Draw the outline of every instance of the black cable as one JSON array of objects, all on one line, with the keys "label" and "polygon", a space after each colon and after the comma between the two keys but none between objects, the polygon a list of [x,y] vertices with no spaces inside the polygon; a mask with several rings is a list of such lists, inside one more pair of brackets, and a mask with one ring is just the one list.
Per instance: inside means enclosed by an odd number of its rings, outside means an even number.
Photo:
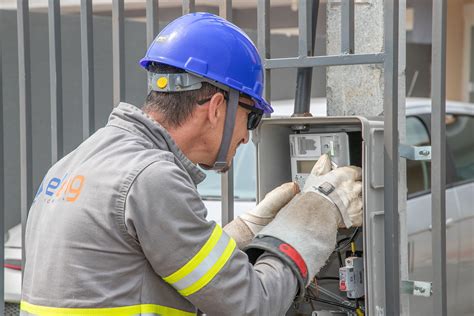
[{"label": "black cable", "polygon": [[313,311],[317,310],[316,309],[313,303],[313,300],[311,299],[309,299],[309,302]]},{"label": "black cable", "polygon": [[328,300],[320,298],[315,295],[313,291],[314,290],[309,287],[307,289],[308,294],[305,295],[306,298],[312,300],[316,301],[330,305],[339,307],[347,309],[347,310],[356,311],[356,308],[331,300]]},{"label": "black cable", "polygon": [[[343,246],[338,245],[334,251],[336,251],[338,252],[344,249],[352,243],[359,232],[360,227],[356,227],[353,233],[347,242],[342,245]],[[341,241],[344,240],[343,238]]]},{"label": "black cable", "polygon": [[334,280],[338,281],[340,280],[339,277],[331,276],[324,276],[326,277],[321,277],[315,278],[318,280],[316,281],[329,280]]},{"label": "black cable", "polygon": [[311,300],[330,305],[339,307],[345,309],[355,312],[356,310],[356,308],[346,305],[333,301],[319,298],[311,295],[306,295],[305,297]]},{"label": "black cable", "polygon": [[336,251],[337,256],[340,268],[341,267],[342,267],[344,266],[342,258],[340,251]]},{"label": "black cable", "polygon": [[350,237],[343,237],[345,238],[341,238],[341,239],[337,241],[337,245],[338,247],[341,243],[350,239]]}]

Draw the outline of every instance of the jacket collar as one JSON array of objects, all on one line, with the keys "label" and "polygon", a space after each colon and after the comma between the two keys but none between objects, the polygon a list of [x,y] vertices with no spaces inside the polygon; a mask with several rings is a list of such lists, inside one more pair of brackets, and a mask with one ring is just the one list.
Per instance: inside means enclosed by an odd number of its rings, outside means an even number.
[{"label": "jacket collar", "polygon": [[114,108],[109,118],[107,125],[113,125],[122,127],[139,133],[150,140],[157,148],[169,151],[174,154],[174,155],[190,176],[196,185],[203,181],[206,176],[204,172],[199,169],[196,165],[189,160],[179,148],[165,128],[163,127],[150,116],[135,106],[127,103],[121,102],[118,106]]}]

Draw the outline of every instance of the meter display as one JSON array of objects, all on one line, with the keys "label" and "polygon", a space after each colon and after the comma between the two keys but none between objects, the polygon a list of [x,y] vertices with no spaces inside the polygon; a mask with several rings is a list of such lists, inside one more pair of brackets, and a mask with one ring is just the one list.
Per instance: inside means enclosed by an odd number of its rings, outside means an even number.
[{"label": "meter display", "polygon": [[306,134],[291,134],[289,135],[291,163],[291,171],[293,180],[302,188],[306,179],[317,160],[324,154],[329,154],[334,165],[334,167],[337,167],[349,165],[350,160],[349,153],[349,143],[347,133],[341,132],[339,133],[328,133]]}]

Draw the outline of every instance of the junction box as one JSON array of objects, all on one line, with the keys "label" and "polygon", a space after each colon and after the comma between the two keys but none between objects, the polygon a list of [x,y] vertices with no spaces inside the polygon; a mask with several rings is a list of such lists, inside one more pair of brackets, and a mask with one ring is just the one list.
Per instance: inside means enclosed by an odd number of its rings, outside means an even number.
[{"label": "junction box", "polygon": [[[333,162],[340,165],[354,165],[362,168],[364,220],[362,228],[341,229],[338,234],[338,251],[332,254],[327,264],[320,272],[308,292],[318,299],[311,302],[305,301],[297,303],[288,311],[287,315],[314,315],[339,314],[355,315],[355,311],[338,306],[324,303],[338,301],[340,305],[346,305],[352,308],[357,306],[367,315],[383,315],[385,310],[384,255],[383,205],[384,153],[383,120],[379,118],[347,117],[280,117],[264,118],[261,125],[253,132],[252,139],[256,146],[257,160],[257,202],[261,201],[267,193],[280,184],[291,181],[297,181],[301,186],[304,182],[305,176],[319,156],[329,151],[334,158]],[[352,292],[340,287],[341,281],[340,273],[353,276],[356,283],[346,284],[352,286]],[[350,241],[354,242],[353,247],[358,251],[350,253]]]}]

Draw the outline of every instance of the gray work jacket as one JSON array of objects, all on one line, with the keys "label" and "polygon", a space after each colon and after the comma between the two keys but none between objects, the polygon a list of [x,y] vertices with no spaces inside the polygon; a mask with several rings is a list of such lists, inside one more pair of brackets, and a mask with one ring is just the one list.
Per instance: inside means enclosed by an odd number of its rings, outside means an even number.
[{"label": "gray work jacket", "polygon": [[21,308],[24,315],[193,315],[198,309],[209,315],[282,315],[288,309],[296,293],[297,281],[290,269],[277,258],[270,255],[260,259],[254,266],[249,263],[246,254],[236,248],[235,243],[215,222],[206,220],[207,211],[195,187],[206,177],[180,150],[165,129],[141,110],[129,104],[121,103],[111,114],[108,124],[94,134],[77,148],[54,165],[47,173],[36,195],[28,217],[26,236],[26,258]]}]

